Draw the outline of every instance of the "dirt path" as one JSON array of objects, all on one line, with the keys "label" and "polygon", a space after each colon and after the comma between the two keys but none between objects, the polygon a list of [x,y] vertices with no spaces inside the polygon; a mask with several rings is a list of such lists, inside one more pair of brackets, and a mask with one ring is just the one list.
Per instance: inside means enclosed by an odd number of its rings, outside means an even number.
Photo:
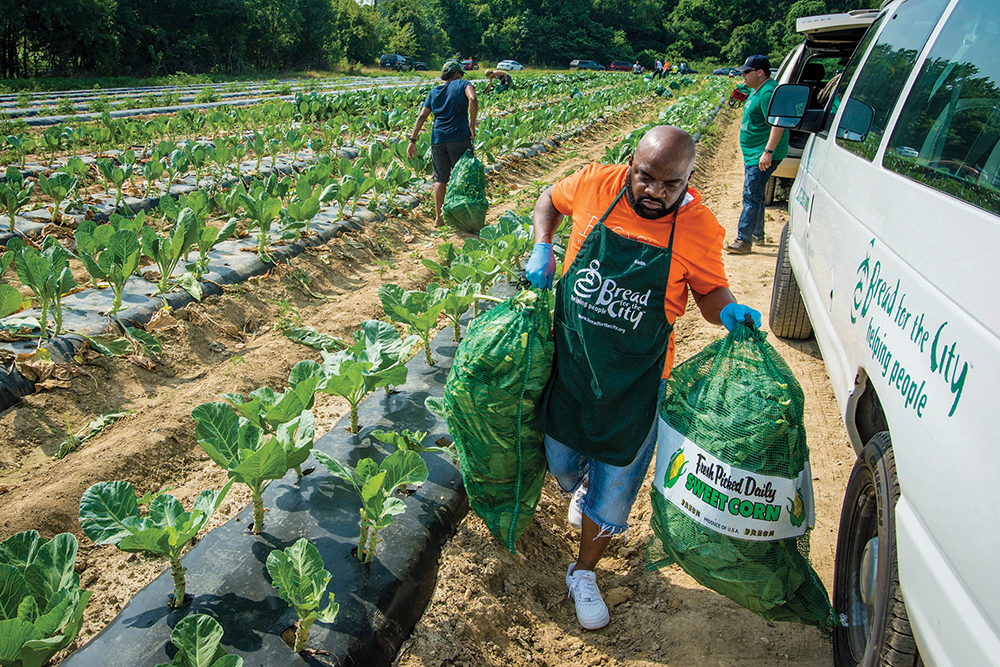
[{"label": "dirt path", "polygon": [[[344,338],[363,320],[382,317],[377,287],[390,281],[409,289],[421,288],[432,278],[419,259],[434,256],[438,245],[450,235],[432,227],[433,211],[426,203],[419,210],[316,247],[262,278],[227,289],[225,294],[176,312],[171,327],[158,333],[165,345],[154,372],[122,360],[95,360],[78,375],[47,381],[43,390],[0,415],[0,540],[22,530],[35,529],[47,537],[66,530],[76,533],[82,543],[77,568],[84,588],[94,591],[77,644],[88,640],[119,612],[130,597],[162,572],[162,562],[91,545],[77,528],[77,507],[84,489],[100,480],[129,479],[141,493],[166,487],[186,505],[203,489],[222,487],[226,474],[209,460],[195,442],[191,409],[226,392],[247,393],[261,386],[282,387],[294,362],[319,356],[286,340],[276,329],[299,322]],[[644,569],[644,547],[649,538],[649,502],[643,493],[634,510],[632,541],[614,544],[600,567],[599,580],[610,601],[617,601],[608,629],[587,634],[578,627],[562,581],[566,565],[575,558],[575,536],[565,521],[565,503],[550,480],[535,523],[519,544],[524,558],[510,556],[488,536],[481,522],[471,514],[445,549],[436,594],[398,662],[403,667],[442,665],[711,665],[830,664],[829,642],[820,631],[796,626],[772,626],[695,584],[675,567],[648,574]],[[790,345],[773,340],[800,379],[807,396],[807,420],[816,486],[818,526],[813,535],[813,561],[823,580],[831,586],[836,523],[851,453],[814,343]],[[528,211],[542,188],[595,159],[634,127],[653,119],[655,108],[617,124],[599,127],[550,154],[509,166],[490,182],[491,220],[508,208]],[[714,150],[701,160],[694,182],[730,233],[735,229],[742,172],[732,111],[723,110]],[[767,246],[749,256],[732,258],[728,266],[734,291],[742,301],[767,311],[775,246]],[[50,459],[70,432],[78,432],[100,414],[127,410],[131,413],[57,462]],[[690,315],[678,322],[679,360],[688,357],[724,331]],[[318,394],[314,409],[319,433],[327,432],[348,410],[344,401]],[[246,506],[249,495],[237,486],[212,521],[217,526]],[[784,216],[777,207],[769,212],[768,234],[777,239]],[[305,288],[328,298],[313,299]]]},{"label": "dirt path", "polygon": [[[397,662],[398,667],[537,665],[541,667],[606,665],[619,667],[676,666],[751,667],[786,665],[825,667],[833,661],[830,640],[824,632],[807,626],[769,623],[696,583],[675,565],[652,573],[645,570],[645,548],[651,536],[649,490],[653,467],[631,515],[632,535],[628,542],[616,539],[598,567],[598,581],[612,610],[612,622],[602,631],[588,632],[579,627],[563,581],[566,566],[575,559],[579,538],[565,520],[567,502],[549,476],[535,522],[519,542],[520,555],[511,557],[488,533],[481,521],[471,513],[444,551],[435,595]],[[790,343],[770,337],[801,383],[806,397],[806,424],[815,486],[817,526],[812,534],[812,563],[828,588],[832,588],[836,533],[842,496],[850,468],[851,452],[816,343]],[[726,109],[718,117],[718,133],[702,146],[694,182],[732,240],[739,215],[743,170],[738,144],[739,119]],[[736,298],[761,310],[766,324],[778,236],[787,216],[781,201],[767,212],[766,234],[772,241],[747,256],[726,256],[727,270]],[[685,359],[725,332],[723,328],[707,324],[693,306],[677,325],[678,361]],[[599,159],[604,150],[591,152],[549,173],[553,180],[590,158]]]}]

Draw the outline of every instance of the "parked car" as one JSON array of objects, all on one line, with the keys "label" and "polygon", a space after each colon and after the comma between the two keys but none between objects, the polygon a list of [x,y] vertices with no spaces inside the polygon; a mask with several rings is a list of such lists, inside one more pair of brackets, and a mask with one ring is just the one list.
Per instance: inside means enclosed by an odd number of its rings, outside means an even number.
[{"label": "parked car", "polygon": [[977,0],[885,1],[825,102],[815,97],[817,83],[798,78],[775,89],[767,115],[771,124],[806,133],[803,157],[789,200],[789,222],[780,237],[770,310],[770,327],[777,336],[803,338],[815,334],[856,458],[847,484],[838,532],[832,602],[844,625],[833,629],[834,665],[954,667],[1000,665],[1000,531],[995,494],[1000,461],[997,434],[1000,429],[1000,311],[992,297],[1000,232],[1000,93],[995,82],[1000,53],[1000,3]]},{"label": "parked car", "polygon": [[461,61],[461,63],[466,71],[477,70],[480,68],[474,61],[470,59],[465,60]]},{"label": "parked car", "polygon": [[416,71],[427,71],[428,67],[427,63],[422,61],[413,61],[413,69]]},{"label": "parked car", "polygon": [[631,72],[632,70],[633,64],[629,62],[625,61],[612,61],[607,68],[608,71],[620,71]]},{"label": "parked car", "polygon": [[[774,78],[778,84],[807,83],[813,91],[813,100],[826,85],[848,61],[866,32],[878,14],[878,10],[857,10],[847,13],[813,16],[799,18],[796,23],[797,31],[805,36],[804,40],[787,55]],[[782,160],[766,186],[764,203],[771,205],[779,179],[795,179],[802,154],[809,133],[796,130],[789,130],[789,155]]]},{"label": "parked car", "polygon": [[498,63],[497,68],[498,69],[510,71],[519,71],[524,69],[523,65],[514,60],[503,60]]},{"label": "parked car", "polygon": [[592,60],[574,59],[569,63],[569,69],[590,70],[604,70],[605,67]]},{"label": "parked car", "polygon": [[410,71],[414,69],[414,63],[412,59],[406,56],[395,54],[385,54],[380,57],[379,67],[385,69],[390,69],[396,71]]}]

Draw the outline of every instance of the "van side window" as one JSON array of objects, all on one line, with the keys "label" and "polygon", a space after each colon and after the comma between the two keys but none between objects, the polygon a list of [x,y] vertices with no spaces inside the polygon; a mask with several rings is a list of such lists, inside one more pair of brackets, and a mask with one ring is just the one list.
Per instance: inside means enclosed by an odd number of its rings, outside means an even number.
[{"label": "van side window", "polygon": [[851,94],[853,100],[869,105],[874,109],[874,117],[869,130],[862,141],[852,141],[842,118],[836,134],[838,145],[868,160],[872,160],[885,132],[887,122],[917,57],[947,4],[949,0],[912,0],[905,5],[906,11],[897,13],[885,19],[885,26],[867,60],[859,72]]},{"label": "van side window", "polygon": [[830,97],[816,100],[824,104],[829,103],[828,110],[822,131],[823,136],[827,136],[832,126],[833,121],[847,87],[857,70],[863,57],[878,31],[882,21],[886,18],[886,14],[881,14],[872,24],[856,48],[853,55],[843,71],[834,76],[836,90]]},{"label": "van side window", "polygon": [[987,211],[1000,215],[1000,61],[1000,7],[995,3],[983,3],[966,0],[956,7],[931,50],[905,103],[885,156],[884,166],[907,177],[964,200]]}]

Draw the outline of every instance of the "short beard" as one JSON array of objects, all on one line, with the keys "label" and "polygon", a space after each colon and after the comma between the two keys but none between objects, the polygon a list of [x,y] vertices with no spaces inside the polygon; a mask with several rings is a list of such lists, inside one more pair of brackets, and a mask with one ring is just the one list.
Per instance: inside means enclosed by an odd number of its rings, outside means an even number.
[{"label": "short beard", "polygon": [[[626,197],[630,206],[637,215],[642,218],[652,220],[656,220],[664,218],[676,213],[679,209],[687,192],[686,186],[672,205],[668,206],[660,200],[644,195],[636,200],[633,189],[631,172],[627,173],[626,193]],[[658,201],[666,207],[662,214],[658,214],[648,210],[640,206],[640,202],[645,200]]]}]

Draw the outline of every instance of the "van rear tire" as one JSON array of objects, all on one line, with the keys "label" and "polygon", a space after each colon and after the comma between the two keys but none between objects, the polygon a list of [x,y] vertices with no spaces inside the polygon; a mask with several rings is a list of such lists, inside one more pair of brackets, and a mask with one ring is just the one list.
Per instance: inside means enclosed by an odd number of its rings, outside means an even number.
[{"label": "van rear tire", "polygon": [[798,285],[790,264],[788,249],[790,241],[789,227],[787,223],[782,230],[776,262],[768,323],[771,330],[777,337],[796,339],[808,339],[812,334],[812,327],[805,308]]},{"label": "van rear tire", "polygon": [[764,200],[765,205],[769,206],[774,203],[776,190],[777,178],[772,175],[768,180],[765,187]]},{"label": "van rear tire", "polygon": [[917,667],[921,664],[900,588],[897,559],[894,510],[900,494],[889,432],[882,431],[873,436],[856,462],[847,485],[838,534],[833,599],[834,608],[846,622],[845,627],[834,628],[834,663],[836,667]]}]

